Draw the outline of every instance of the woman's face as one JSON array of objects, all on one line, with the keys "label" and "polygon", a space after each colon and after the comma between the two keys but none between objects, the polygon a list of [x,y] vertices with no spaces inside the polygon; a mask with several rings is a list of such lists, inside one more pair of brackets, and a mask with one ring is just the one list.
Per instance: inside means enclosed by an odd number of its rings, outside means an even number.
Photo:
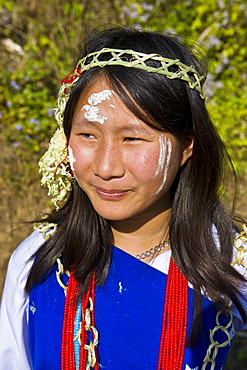
[{"label": "woman's face", "polygon": [[69,155],[71,167],[80,186],[88,196],[96,212],[106,219],[114,221],[126,220],[135,217],[148,219],[170,208],[170,188],[180,167],[192,154],[192,143],[190,139],[180,141],[171,133],[160,132],[150,127],[131,113],[117,95],[109,86],[104,79],[100,79],[88,89],[79,101],[73,118],[69,144]]}]

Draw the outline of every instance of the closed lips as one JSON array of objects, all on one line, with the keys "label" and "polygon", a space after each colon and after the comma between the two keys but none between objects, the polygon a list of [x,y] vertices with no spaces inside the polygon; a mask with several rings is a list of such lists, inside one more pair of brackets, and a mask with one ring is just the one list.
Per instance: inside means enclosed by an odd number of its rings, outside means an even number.
[{"label": "closed lips", "polygon": [[94,188],[99,192],[110,194],[119,194],[128,192],[130,190],[108,190],[96,187]]}]

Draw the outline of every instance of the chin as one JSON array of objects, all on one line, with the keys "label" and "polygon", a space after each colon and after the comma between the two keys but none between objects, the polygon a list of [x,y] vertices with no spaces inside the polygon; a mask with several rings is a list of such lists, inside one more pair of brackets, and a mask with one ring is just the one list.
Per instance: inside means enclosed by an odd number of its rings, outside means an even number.
[{"label": "chin", "polygon": [[123,221],[131,218],[135,215],[125,214],[127,213],[115,212],[102,212],[95,210],[100,216],[109,221]]}]

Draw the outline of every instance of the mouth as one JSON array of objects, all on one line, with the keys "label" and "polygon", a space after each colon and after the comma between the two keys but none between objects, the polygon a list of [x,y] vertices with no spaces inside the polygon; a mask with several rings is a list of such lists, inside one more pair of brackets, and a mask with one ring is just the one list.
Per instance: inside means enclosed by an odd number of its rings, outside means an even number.
[{"label": "mouth", "polygon": [[102,199],[115,200],[119,199],[123,197],[131,191],[129,190],[123,190],[111,189],[111,190],[95,187],[96,192]]}]

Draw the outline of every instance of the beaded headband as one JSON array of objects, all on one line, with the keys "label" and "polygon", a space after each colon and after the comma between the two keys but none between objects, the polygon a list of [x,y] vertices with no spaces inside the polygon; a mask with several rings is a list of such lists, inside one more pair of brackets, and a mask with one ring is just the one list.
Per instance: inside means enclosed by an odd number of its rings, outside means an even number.
[{"label": "beaded headband", "polygon": [[[48,195],[53,196],[52,201],[56,208],[59,208],[57,202],[61,200],[66,200],[67,193],[72,189],[72,184],[73,175],[69,165],[67,142],[63,129],[63,117],[66,104],[69,98],[71,89],[77,82],[83,73],[93,67],[102,67],[113,65],[120,65],[129,68],[137,68],[152,73],[156,73],[164,75],[170,79],[179,79],[187,82],[190,88],[198,91],[203,100],[205,95],[201,85],[204,76],[200,76],[194,66],[188,66],[184,64],[178,59],[173,59],[165,58],[158,54],[146,54],[130,50],[113,49],[109,48],[104,48],[101,50],[90,54],[78,61],[76,68],[66,77],[61,81],[62,85],[59,91],[57,103],[57,107],[55,110],[55,118],[59,127],[51,139],[48,150],[39,161],[40,172],[42,173],[41,185],[48,186]],[[152,67],[147,64],[150,59],[160,63],[158,67]],[[132,56],[128,61],[126,55]],[[176,71],[173,70],[176,66]]]}]

